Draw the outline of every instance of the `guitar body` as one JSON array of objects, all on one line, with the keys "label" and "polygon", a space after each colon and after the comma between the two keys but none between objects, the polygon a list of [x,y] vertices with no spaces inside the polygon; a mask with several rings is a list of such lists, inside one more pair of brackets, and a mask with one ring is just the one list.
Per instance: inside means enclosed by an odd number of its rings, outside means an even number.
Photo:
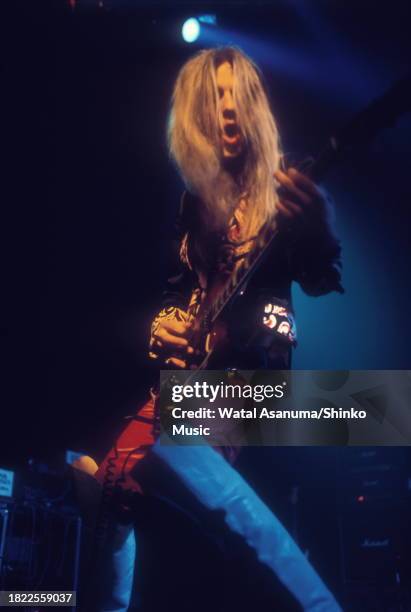
[{"label": "guitar body", "polygon": [[150,397],[130,420],[98,468],[95,477],[102,486],[107,497],[111,497],[117,489],[127,493],[142,493],[140,486],[133,476],[134,470],[150,449],[156,440],[155,429],[156,415],[157,411],[156,407],[157,395],[151,392]]},{"label": "guitar body", "polygon": [[[132,475],[138,464],[146,455],[156,440],[159,420],[157,405],[158,393],[151,391],[150,396],[145,403],[130,420],[113,447],[106,456],[95,475],[100,484],[106,489],[120,489],[125,492],[142,493],[140,487]],[[228,342],[227,326],[222,316],[211,323],[206,315],[210,307],[218,298],[225,289],[227,281],[227,275],[218,275],[210,284],[206,295],[195,318],[190,343],[197,352],[187,365],[197,369],[205,369],[209,356],[219,349],[223,349]]]}]

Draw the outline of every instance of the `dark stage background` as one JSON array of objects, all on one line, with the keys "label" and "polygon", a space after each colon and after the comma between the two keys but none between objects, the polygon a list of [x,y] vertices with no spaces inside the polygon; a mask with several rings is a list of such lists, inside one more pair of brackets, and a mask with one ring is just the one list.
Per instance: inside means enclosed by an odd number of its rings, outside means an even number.
[{"label": "dark stage background", "polygon": [[[169,241],[183,186],[167,157],[165,128],[170,95],[179,67],[202,43],[187,46],[181,39],[179,28],[187,16],[215,12],[219,27],[204,43],[238,43],[263,68],[286,153],[300,159],[319,150],[329,134],[408,71],[410,50],[408,3],[286,1],[267,3],[141,3],[140,2],[87,2],[19,3],[12,32],[7,18],[2,21],[6,83],[4,125],[10,144],[7,155],[17,162],[12,193],[20,198],[9,206],[16,212],[18,236],[10,240],[7,266],[18,301],[18,341],[11,337],[15,352],[30,374],[23,376],[22,365],[13,387],[14,392],[3,410],[2,431],[6,433],[0,456],[2,466],[23,466],[29,457],[52,457],[68,447],[101,458],[121,426],[121,417],[133,411],[157,373],[146,359],[149,322],[157,310],[169,259]],[[409,263],[411,119],[409,115],[379,135],[371,147],[355,153],[329,174],[324,184],[334,197],[343,251],[345,294],[309,299],[296,287],[294,293],[300,339],[293,366],[302,369],[410,369],[410,306]],[[340,450],[326,449],[248,449],[242,469],[264,497],[272,502],[275,478],[286,491],[296,482],[310,488],[312,525],[320,515],[324,530],[331,520],[323,559],[333,559],[338,536],[335,515]],[[338,570],[324,562],[325,577],[332,583]],[[33,392],[39,381],[48,383],[38,396]],[[24,391],[30,398],[15,408]]]}]

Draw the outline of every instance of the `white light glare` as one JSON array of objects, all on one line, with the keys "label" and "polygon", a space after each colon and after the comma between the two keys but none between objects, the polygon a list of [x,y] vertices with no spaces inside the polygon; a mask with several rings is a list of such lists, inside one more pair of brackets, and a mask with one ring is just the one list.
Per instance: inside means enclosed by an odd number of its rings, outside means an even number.
[{"label": "white light glare", "polygon": [[186,42],[191,43],[195,41],[198,37],[200,33],[200,26],[199,21],[195,18],[190,18],[183,23],[182,32],[182,37]]}]

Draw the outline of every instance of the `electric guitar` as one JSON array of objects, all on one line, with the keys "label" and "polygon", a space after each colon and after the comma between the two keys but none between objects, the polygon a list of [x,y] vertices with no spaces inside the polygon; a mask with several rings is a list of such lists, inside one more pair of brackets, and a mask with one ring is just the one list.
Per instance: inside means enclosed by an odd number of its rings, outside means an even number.
[{"label": "electric guitar", "polygon": [[[196,350],[197,355],[190,363],[195,366],[192,376],[206,368],[212,354],[225,339],[225,328],[223,316],[227,308],[241,293],[262,262],[272,250],[281,238],[281,232],[274,227],[267,226],[255,242],[251,251],[241,258],[232,273],[221,276],[217,274],[210,281],[205,298],[201,304],[192,329],[190,343]],[[398,117],[411,110],[411,75],[397,83],[383,95],[354,117],[350,123],[329,140],[314,162],[305,168],[305,173],[317,182],[322,179],[330,167],[346,156],[356,148],[367,145],[380,130],[392,126]],[[132,469],[145,454],[159,432],[159,417],[157,407],[158,388],[145,405],[141,408],[117,441],[97,472],[97,478],[102,482],[105,493],[108,497],[115,486],[133,487],[133,482],[129,477]],[[189,379],[185,378],[186,385],[191,379],[191,375]]]}]

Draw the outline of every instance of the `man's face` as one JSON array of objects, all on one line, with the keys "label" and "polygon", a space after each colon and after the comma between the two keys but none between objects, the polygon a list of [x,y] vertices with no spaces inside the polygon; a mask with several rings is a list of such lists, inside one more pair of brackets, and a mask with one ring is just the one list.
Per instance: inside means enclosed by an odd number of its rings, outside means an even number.
[{"label": "man's face", "polygon": [[234,79],[232,65],[228,62],[224,62],[216,69],[216,76],[218,91],[220,109],[222,118],[220,128],[222,153],[224,159],[234,159],[240,156],[243,151],[244,143],[237,121],[236,111],[233,96],[233,91]]}]

